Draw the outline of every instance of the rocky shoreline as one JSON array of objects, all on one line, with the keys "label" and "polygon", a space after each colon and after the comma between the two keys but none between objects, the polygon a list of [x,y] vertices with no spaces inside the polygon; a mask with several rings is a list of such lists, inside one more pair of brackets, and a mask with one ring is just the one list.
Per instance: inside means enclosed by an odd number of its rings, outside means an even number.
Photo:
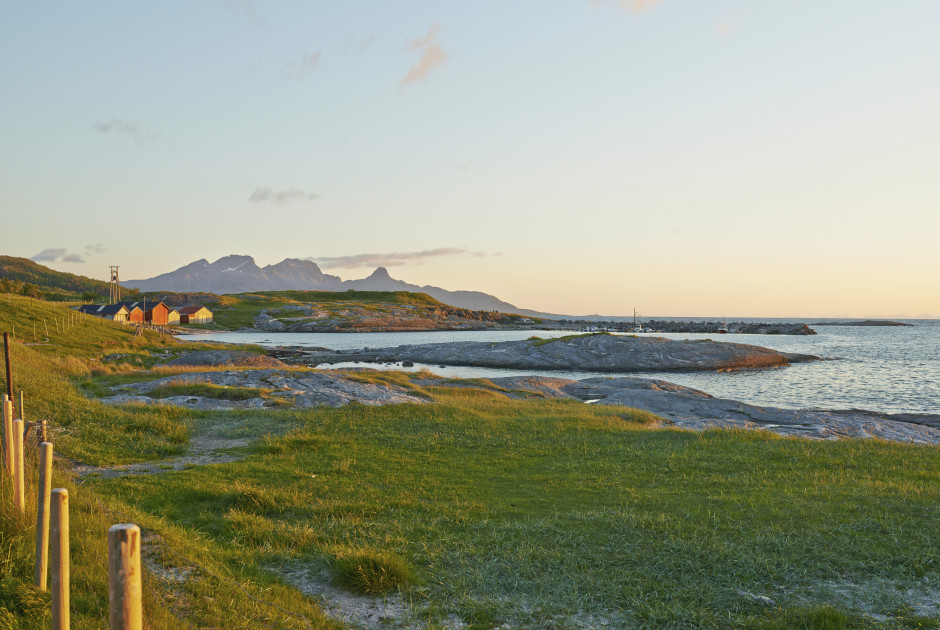
[{"label": "rocky shoreline", "polygon": [[[660,380],[634,377],[599,377],[575,380],[542,376],[521,376],[487,379],[444,379],[429,373],[411,373],[399,382],[368,378],[372,370],[295,370],[264,368],[203,371],[195,371],[146,382],[116,386],[113,396],[103,399],[106,404],[166,404],[192,409],[221,410],[266,408],[279,401],[295,408],[338,407],[351,403],[370,405],[401,404],[434,404],[434,400],[420,390],[423,386],[480,389],[508,398],[572,399],[592,404],[624,406],[648,411],[662,418],[660,426],[696,430],[720,428],[769,431],[779,435],[831,440],[846,438],[881,439],[910,444],[940,445],[940,416],[925,414],[885,414],[856,410],[789,409],[755,406],[728,399],[717,398],[701,391]],[[251,388],[268,393],[266,398],[258,397],[245,400],[226,400],[199,395],[158,397],[160,389],[179,384],[206,384],[226,388]]]}]

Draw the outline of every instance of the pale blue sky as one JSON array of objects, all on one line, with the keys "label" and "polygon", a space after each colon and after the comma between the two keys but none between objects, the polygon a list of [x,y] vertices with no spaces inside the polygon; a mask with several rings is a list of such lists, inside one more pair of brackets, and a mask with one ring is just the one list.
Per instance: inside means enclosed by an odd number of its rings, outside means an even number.
[{"label": "pale blue sky", "polygon": [[[937,43],[938,2],[668,0],[642,3],[597,0],[486,2],[279,2],[202,0],[154,3],[0,2],[0,204],[4,219],[3,254],[38,258],[55,268],[106,279],[108,265],[118,264],[125,279],[155,276],[202,257],[249,253],[263,266],[287,257],[340,258],[362,254],[407,254],[388,261],[392,276],[416,283],[487,291],[522,307],[566,313],[677,315],[805,316],[940,315],[940,176],[940,47]],[[324,268],[347,279],[368,275],[373,267]]]}]

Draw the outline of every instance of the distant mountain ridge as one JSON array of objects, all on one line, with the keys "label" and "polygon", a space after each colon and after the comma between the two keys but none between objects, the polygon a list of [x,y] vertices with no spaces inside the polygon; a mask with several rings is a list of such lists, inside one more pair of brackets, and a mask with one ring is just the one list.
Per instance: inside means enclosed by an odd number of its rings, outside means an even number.
[{"label": "distant mountain ridge", "polygon": [[324,274],[314,262],[289,258],[277,264],[260,268],[251,256],[239,255],[229,255],[210,263],[205,259],[200,259],[173,271],[144,280],[132,280],[127,283],[144,291],[205,292],[224,294],[279,290],[341,290],[342,280],[337,276]]},{"label": "distant mountain ridge", "polygon": [[201,259],[173,271],[147,279],[129,281],[124,283],[144,291],[201,292],[228,294],[267,291],[300,290],[345,291],[405,291],[425,293],[445,304],[475,310],[496,311],[542,317],[548,314],[519,308],[492,295],[477,291],[451,291],[430,285],[420,286],[392,278],[384,267],[379,267],[367,278],[343,281],[340,277],[323,273],[315,262],[289,258],[274,265],[259,267],[250,255],[228,255],[210,264],[206,259]]}]

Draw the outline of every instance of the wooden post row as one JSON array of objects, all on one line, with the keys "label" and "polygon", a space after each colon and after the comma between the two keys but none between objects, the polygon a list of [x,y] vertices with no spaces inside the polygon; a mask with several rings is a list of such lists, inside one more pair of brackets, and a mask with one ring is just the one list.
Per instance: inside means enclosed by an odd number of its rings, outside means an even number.
[{"label": "wooden post row", "polygon": [[47,587],[49,544],[50,510],[53,452],[53,444],[44,441],[40,448],[40,460],[38,494],[37,519],[36,550],[35,585],[41,590],[45,591]]},{"label": "wooden post row", "polygon": [[70,595],[69,591],[70,579],[69,526],[68,491],[63,488],[57,488],[51,492],[51,526],[50,557],[52,612],[52,630],[69,630],[70,624]]},{"label": "wooden post row", "polygon": [[108,546],[109,590],[109,614],[110,630],[142,630],[142,585],[140,555],[141,536],[139,527],[134,524],[117,524],[109,528],[107,536]]}]

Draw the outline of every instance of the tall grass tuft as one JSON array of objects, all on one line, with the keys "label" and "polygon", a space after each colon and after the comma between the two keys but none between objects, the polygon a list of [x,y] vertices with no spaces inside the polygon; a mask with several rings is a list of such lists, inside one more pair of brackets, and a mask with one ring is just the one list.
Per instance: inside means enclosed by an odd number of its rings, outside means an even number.
[{"label": "tall grass tuft", "polygon": [[359,552],[338,558],[333,562],[334,584],[342,588],[367,595],[381,595],[403,586],[412,581],[412,574],[405,560],[391,552]]}]

